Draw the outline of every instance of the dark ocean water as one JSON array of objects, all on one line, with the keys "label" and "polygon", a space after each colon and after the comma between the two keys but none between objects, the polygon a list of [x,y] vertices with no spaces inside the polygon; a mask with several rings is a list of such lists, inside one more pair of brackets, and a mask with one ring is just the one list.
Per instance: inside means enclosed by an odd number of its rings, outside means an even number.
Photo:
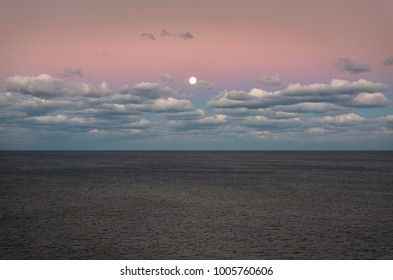
[{"label": "dark ocean water", "polygon": [[393,259],[393,152],[0,152],[0,259]]}]

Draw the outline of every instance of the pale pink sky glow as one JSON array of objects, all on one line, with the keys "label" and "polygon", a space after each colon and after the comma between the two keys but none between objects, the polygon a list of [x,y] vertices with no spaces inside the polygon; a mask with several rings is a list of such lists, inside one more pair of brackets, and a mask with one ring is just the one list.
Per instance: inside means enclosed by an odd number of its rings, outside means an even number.
[{"label": "pale pink sky glow", "polygon": [[[119,83],[142,79],[151,80],[163,73],[191,73],[211,75],[210,79],[253,79],[257,76],[274,73],[306,78],[310,75],[322,77],[333,76],[338,71],[332,66],[339,57],[350,57],[365,63],[378,64],[392,53],[393,45],[393,36],[387,27],[393,25],[393,20],[389,12],[393,9],[393,1],[250,1],[243,1],[45,1],[3,1],[0,14],[2,43],[0,47],[1,68],[0,79],[17,74],[36,75],[42,73],[54,74],[66,67],[77,67],[96,79]],[[191,32],[195,37],[191,40],[159,36],[162,28],[172,33]],[[140,39],[140,33],[153,34],[157,40]],[[103,52],[107,52],[107,56],[96,56]]]}]

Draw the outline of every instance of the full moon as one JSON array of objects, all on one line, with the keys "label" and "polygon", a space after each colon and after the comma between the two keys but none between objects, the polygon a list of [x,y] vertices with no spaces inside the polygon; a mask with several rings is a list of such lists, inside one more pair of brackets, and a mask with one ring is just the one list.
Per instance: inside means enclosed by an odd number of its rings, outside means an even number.
[{"label": "full moon", "polygon": [[196,84],[197,80],[196,77],[190,77],[189,79],[189,83],[192,85]]}]

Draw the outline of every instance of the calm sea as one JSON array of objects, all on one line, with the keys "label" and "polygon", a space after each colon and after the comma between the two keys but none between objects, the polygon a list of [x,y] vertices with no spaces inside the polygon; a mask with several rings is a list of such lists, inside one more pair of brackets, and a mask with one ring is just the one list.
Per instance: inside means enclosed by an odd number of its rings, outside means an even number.
[{"label": "calm sea", "polygon": [[0,259],[393,259],[393,152],[0,152]]}]

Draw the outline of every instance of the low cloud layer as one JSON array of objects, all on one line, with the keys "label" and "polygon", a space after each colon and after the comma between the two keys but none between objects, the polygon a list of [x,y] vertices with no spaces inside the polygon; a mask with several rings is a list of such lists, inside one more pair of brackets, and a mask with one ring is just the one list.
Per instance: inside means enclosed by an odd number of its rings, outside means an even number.
[{"label": "low cloud layer", "polygon": [[[117,90],[112,90],[106,82],[97,85],[66,82],[46,74],[35,76],[13,76],[6,79],[5,90],[0,96],[0,133],[4,139],[30,139],[38,139],[42,141],[51,141],[52,137],[61,137],[68,140],[75,139],[113,139],[110,141],[141,141],[157,141],[154,143],[167,143],[179,141],[191,141],[236,142],[296,141],[300,139],[332,141],[357,141],[362,138],[366,144],[371,136],[380,141],[384,141],[393,135],[393,115],[370,118],[360,113],[366,110],[376,110],[390,106],[389,87],[382,83],[365,80],[350,81],[334,79],[329,83],[318,83],[306,85],[290,84],[285,89],[277,91],[267,91],[257,88],[249,90],[227,90],[216,93],[203,105],[199,100],[196,104],[182,93],[164,84],[145,82],[122,86]],[[162,83],[170,83],[173,79],[168,73],[161,76]],[[213,90],[213,85],[205,81],[204,88]]]}]

